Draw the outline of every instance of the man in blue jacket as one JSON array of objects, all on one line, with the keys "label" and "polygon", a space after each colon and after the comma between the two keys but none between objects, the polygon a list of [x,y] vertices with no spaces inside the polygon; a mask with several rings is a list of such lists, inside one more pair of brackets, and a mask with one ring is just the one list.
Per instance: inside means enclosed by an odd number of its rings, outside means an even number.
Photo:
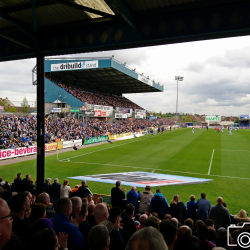
[{"label": "man in blue jacket", "polygon": [[168,204],[166,199],[162,194],[160,188],[156,189],[156,193],[152,198],[150,202],[151,212],[156,212],[161,220],[164,219],[164,214],[165,216],[168,206]]},{"label": "man in blue jacket", "polygon": [[135,209],[136,213],[138,209],[138,201],[140,198],[140,188],[137,193],[136,191],[136,187],[134,186],[132,186],[130,191],[127,192],[127,204],[133,203],[132,204],[134,205]]},{"label": "man in blue jacket", "polygon": [[197,200],[197,212],[196,216],[197,220],[201,220],[206,221],[204,220],[208,219],[211,208],[211,204],[209,200],[206,199],[206,195],[205,193],[201,193],[201,198]]},{"label": "man in blue jacket", "polygon": [[[86,242],[79,230],[77,226],[76,226],[71,223],[70,222],[69,218],[72,213],[72,203],[70,199],[68,198],[62,198],[58,200],[56,213],[54,215],[50,220],[51,220],[53,224],[53,228],[57,235],[60,232],[64,232],[69,235],[68,236],[68,247],[69,249],[82,250],[86,249]],[[75,219],[76,221],[77,223],[77,219]]]}]

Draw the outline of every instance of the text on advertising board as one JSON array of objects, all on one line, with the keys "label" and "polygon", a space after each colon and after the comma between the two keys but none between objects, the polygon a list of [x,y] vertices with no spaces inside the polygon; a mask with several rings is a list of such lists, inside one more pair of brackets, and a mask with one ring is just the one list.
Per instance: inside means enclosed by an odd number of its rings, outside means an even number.
[{"label": "text on advertising board", "polygon": [[75,62],[65,63],[55,64],[51,64],[51,71],[55,71],[70,70],[88,69],[93,68],[98,68],[98,60],[94,60],[96,61],[87,61]]},{"label": "text on advertising board", "polygon": [[106,116],[106,112],[104,112],[100,110],[94,112],[94,116],[102,117]]}]

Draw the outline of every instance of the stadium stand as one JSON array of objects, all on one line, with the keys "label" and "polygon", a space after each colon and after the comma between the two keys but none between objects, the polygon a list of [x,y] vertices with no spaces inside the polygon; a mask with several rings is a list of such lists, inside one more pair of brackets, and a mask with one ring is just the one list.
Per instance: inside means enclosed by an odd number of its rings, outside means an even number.
[{"label": "stadium stand", "polygon": [[126,108],[139,109],[143,109],[143,108],[124,97],[120,96],[111,95],[107,93],[103,93],[99,91],[88,89],[86,89],[74,86],[64,81],[61,81],[57,79],[51,78],[47,76],[46,78],[56,84],[61,88],[69,93],[81,101],[85,103],[99,105],[111,106],[116,107]]},{"label": "stadium stand", "polygon": [[[35,200],[35,193],[31,193],[27,190],[20,186],[19,190],[15,187],[17,178],[15,178],[9,190],[3,190],[4,181],[1,178],[0,197],[0,217],[2,226],[0,226],[0,249],[34,249],[34,245],[30,246],[31,241],[34,243],[34,238],[38,240],[35,244],[40,244],[44,246],[41,241],[46,240],[46,248],[51,249],[59,249],[54,247],[49,244],[58,244],[67,250],[67,242],[70,249],[125,249],[126,244],[129,250],[130,238],[133,239],[138,231],[153,225],[163,236],[168,249],[183,249],[182,243],[185,240],[186,249],[212,249],[216,246],[220,249],[232,249],[232,244],[236,244],[239,240],[237,237],[240,233],[249,232],[250,228],[247,224],[245,227],[240,227],[245,222],[249,222],[250,219],[244,210],[241,210],[239,214],[231,217],[231,223],[240,223],[238,227],[230,229],[232,236],[228,236],[230,240],[227,246],[226,228],[215,229],[214,224],[221,221],[213,221],[211,212],[204,221],[197,221],[195,231],[192,231],[196,218],[191,219],[185,212],[185,227],[176,218],[172,218],[167,214],[170,208],[166,207],[164,219],[160,220],[149,213],[144,214],[140,214],[134,219],[133,215],[137,211],[131,202],[121,214],[120,208],[112,208],[109,214],[109,206],[98,199],[97,204],[92,204],[93,210],[93,221],[95,222],[90,223],[86,220],[88,208],[88,203],[75,195],[73,199],[65,198],[58,199],[56,211],[51,219],[46,215],[46,207]],[[93,235],[93,229],[98,225],[99,228],[98,233],[98,237],[106,234],[105,239],[100,240],[102,243],[102,248],[92,248],[92,240],[88,237],[97,237],[97,235]],[[120,224],[121,218],[129,218],[129,223],[127,228],[134,228],[133,232],[129,234],[127,229]],[[50,186],[47,194],[43,193],[46,198],[45,203],[51,206],[50,199]],[[229,215],[229,210],[219,203],[211,208],[217,209],[221,206]],[[145,217],[145,227],[140,225],[140,216]],[[16,190],[11,195],[5,196],[5,191],[11,192],[12,190]],[[55,231],[58,237],[58,242],[54,239],[48,239],[48,237],[56,237]],[[31,222],[31,215],[37,219]],[[149,236],[148,241],[154,241]],[[46,235],[48,229],[52,231]],[[222,196],[217,198],[222,200]],[[53,206],[49,209],[53,211]],[[238,244],[237,249],[241,249]],[[187,219],[190,223],[186,223]],[[190,229],[189,224],[192,225]],[[7,200],[8,204],[4,201]]]},{"label": "stadium stand", "polygon": [[[45,143],[54,142],[58,139],[62,140],[81,139],[87,139],[93,137],[97,137],[106,135],[108,131],[112,135],[130,132],[136,132],[140,129],[157,125],[171,125],[174,123],[169,119],[158,119],[157,121],[141,120],[135,120],[131,121],[127,120],[118,120],[114,123],[109,123],[106,121],[96,118],[90,118],[87,122],[87,126],[80,120],[75,119],[71,117],[67,118],[55,118],[47,117],[45,123]],[[36,131],[37,121],[35,117],[10,116],[6,115],[0,118],[0,149],[32,146],[36,141]]]}]

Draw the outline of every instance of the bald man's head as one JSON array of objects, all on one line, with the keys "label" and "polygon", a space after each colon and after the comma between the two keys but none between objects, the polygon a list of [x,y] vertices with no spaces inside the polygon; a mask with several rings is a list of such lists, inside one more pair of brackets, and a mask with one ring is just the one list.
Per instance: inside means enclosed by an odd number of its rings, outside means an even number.
[{"label": "bald man's head", "polygon": [[218,197],[217,199],[217,203],[220,205],[222,205],[223,201],[223,198],[222,197]]},{"label": "bald man's head", "polygon": [[140,216],[139,221],[141,225],[141,227],[142,229],[145,225],[145,221],[147,220],[148,216],[145,214],[144,214]]},{"label": "bald man's head", "polygon": [[39,195],[37,199],[37,202],[40,203],[44,204],[44,205],[48,206],[48,205],[50,202],[50,196],[45,192],[40,194]]},{"label": "bald man's head", "polygon": [[98,224],[103,221],[108,219],[108,210],[107,206],[103,203],[100,203],[96,205],[94,211],[94,216],[97,224]]},{"label": "bald man's head", "polygon": [[180,239],[188,239],[190,238],[192,234],[191,230],[188,226],[184,225],[185,226],[181,226],[178,230],[178,234]]},{"label": "bald man's head", "polygon": [[4,200],[0,198],[0,221],[1,219],[0,228],[0,249],[1,249],[6,245],[9,240],[11,236],[12,224],[12,218],[10,215],[10,210],[5,200]]}]

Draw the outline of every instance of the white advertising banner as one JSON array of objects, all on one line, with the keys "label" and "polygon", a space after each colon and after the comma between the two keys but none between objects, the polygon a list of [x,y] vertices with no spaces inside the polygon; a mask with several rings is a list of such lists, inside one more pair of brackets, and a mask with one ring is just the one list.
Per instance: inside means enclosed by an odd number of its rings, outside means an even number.
[{"label": "white advertising banner", "polygon": [[87,61],[75,62],[61,63],[55,64],[51,64],[51,71],[57,71],[72,70],[89,69],[94,68],[98,68],[98,60],[94,60],[96,61]]},{"label": "white advertising banner", "polygon": [[127,118],[127,114],[117,114],[116,112],[115,117],[116,118],[125,118],[126,119]]},{"label": "white advertising banner", "polygon": [[149,78],[148,80],[146,76],[141,76],[143,75],[138,74],[138,80],[147,84],[151,86],[153,85],[153,83]]},{"label": "white advertising banner", "polygon": [[61,112],[61,108],[51,108],[51,112],[53,113],[57,113],[55,112],[60,113]]},{"label": "white advertising banner", "polygon": [[134,118],[138,119],[142,119],[143,117],[143,115],[138,114],[134,116],[136,117]]},{"label": "white advertising banner", "polygon": [[37,152],[37,146],[29,146],[31,147],[26,147],[11,149],[0,150],[0,160],[22,156],[33,154],[36,154]]},{"label": "white advertising banner", "polygon": [[69,148],[75,146],[73,145],[78,146],[82,146],[82,139],[78,139],[80,140],[65,141],[63,141],[63,148]]},{"label": "white advertising banner", "polygon": [[63,148],[67,148],[72,147],[74,146],[74,142],[72,141],[63,141]]}]

